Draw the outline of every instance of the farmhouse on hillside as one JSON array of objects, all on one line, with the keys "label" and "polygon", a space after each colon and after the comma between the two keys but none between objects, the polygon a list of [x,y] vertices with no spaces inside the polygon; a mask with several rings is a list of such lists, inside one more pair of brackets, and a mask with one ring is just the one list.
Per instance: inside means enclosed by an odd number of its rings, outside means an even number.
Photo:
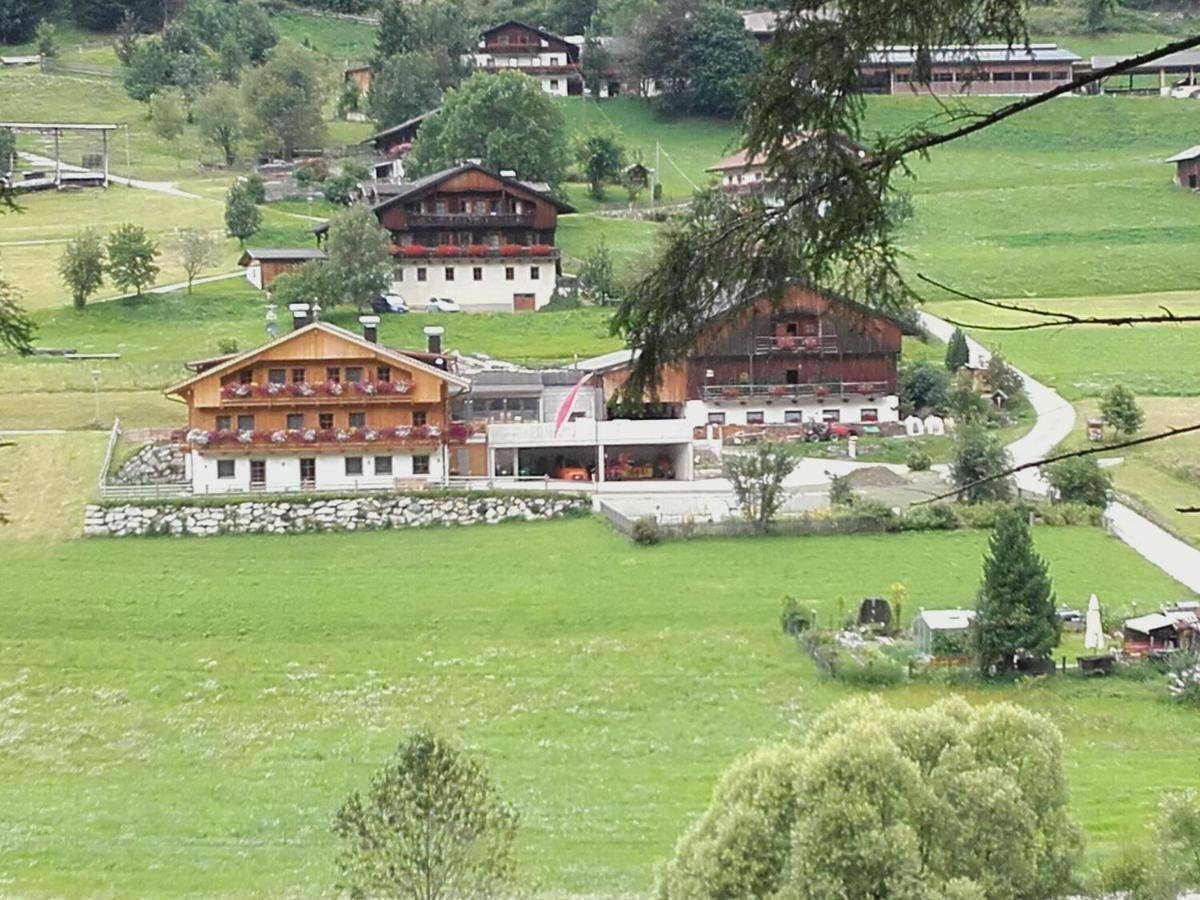
[{"label": "farmhouse on hillside", "polygon": [[474,67],[488,72],[519,71],[536,79],[544,92],[557,96],[580,95],[584,92],[580,66],[580,47],[561,37],[523,23],[511,20],[486,30],[481,37],[476,52],[470,56]]},{"label": "farmhouse on hillside", "polygon": [[1176,170],[1174,180],[1177,185],[1193,190],[1200,189],[1200,145],[1195,145],[1169,158],[1166,162],[1175,164]]},{"label": "farmhouse on hillside", "polygon": [[900,94],[934,94],[1015,95],[1040,93],[1071,82],[1080,56],[1053,43],[1034,43],[1027,47],[990,44],[933,48],[929,82],[915,81],[916,48],[903,46],[876,48],[862,64],[862,90],[867,93]]},{"label": "farmhouse on hillside", "polygon": [[377,344],[377,317],[362,316],[365,333],[361,336],[324,322],[310,320],[307,304],[292,306],[295,329],[249,352],[195,362],[196,374],[164,391],[188,406],[187,428],[177,435],[185,455],[186,475],[194,493],[206,494],[242,491],[346,490],[440,481],[446,469],[448,446],[466,441],[466,429],[450,429],[447,414],[449,400],[469,386],[439,351],[440,328],[432,347],[423,352],[394,350]]},{"label": "farmhouse on hillside", "polygon": [[[391,233],[394,264],[392,290],[404,297],[411,307],[424,308],[435,296],[453,299],[466,311],[532,311],[548,304],[554,291],[560,265],[560,252],[554,245],[558,214],[574,212],[574,208],[551,195],[548,184],[520,181],[512,171],[496,172],[470,161],[403,184],[377,185],[373,209],[381,225]],[[320,241],[328,231],[328,224],[313,229]]]},{"label": "farmhouse on hillside", "polygon": [[373,146],[375,158],[370,167],[372,181],[398,180],[404,177],[403,160],[411,148],[422,125],[430,117],[440,112],[441,106],[378,132],[362,143]]},{"label": "farmhouse on hillside", "polygon": [[[898,421],[897,372],[904,326],[897,320],[828,291],[794,283],[777,302],[763,296],[746,310],[714,316],[689,357],[663,371],[651,411],[662,418],[682,418],[694,431],[718,437],[752,428],[785,436],[803,431],[805,423],[845,423],[864,429]],[[628,349],[576,363],[575,369],[595,373],[602,385],[605,407],[616,406],[617,394],[627,380],[634,354]]]},{"label": "farmhouse on hillside", "polygon": [[[720,177],[719,188],[725,193],[740,196],[759,196],[769,205],[775,205],[778,201],[776,190],[777,186],[768,174],[768,161],[765,155],[760,153],[752,154],[743,149],[724,158],[705,170]],[[860,144],[843,135],[837,138],[837,146],[849,157],[861,160],[866,158],[867,152]],[[794,136],[788,143],[789,151],[795,151],[818,136],[829,132],[809,132]]]},{"label": "farmhouse on hillside", "polygon": [[245,276],[250,283],[260,290],[266,289],[279,276],[309,261],[326,259],[326,254],[318,249],[279,249],[247,248],[237,262],[246,269]]},{"label": "farmhouse on hillside", "polygon": [[370,64],[347,65],[343,72],[343,79],[345,83],[353,83],[360,95],[365,96],[370,92],[373,78],[373,70]]}]

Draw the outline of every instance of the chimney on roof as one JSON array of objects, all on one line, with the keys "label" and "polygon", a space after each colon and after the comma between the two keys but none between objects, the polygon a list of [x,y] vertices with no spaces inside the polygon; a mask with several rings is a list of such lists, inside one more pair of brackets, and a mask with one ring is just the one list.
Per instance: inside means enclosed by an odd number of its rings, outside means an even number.
[{"label": "chimney on roof", "polygon": [[293,330],[297,330],[305,326],[310,323],[310,305],[302,302],[288,305],[293,317]]},{"label": "chimney on roof", "polygon": [[363,335],[365,340],[371,343],[378,343],[378,327],[380,320],[379,316],[375,315],[364,315],[359,317],[358,321],[363,326]]},{"label": "chimney on roof", "polygon": [[437,354],[441,354],[442,350],[442,336],[445,330],[443,326],[425,326],[423,331],[427,339],[427,349],[429,353]]}]

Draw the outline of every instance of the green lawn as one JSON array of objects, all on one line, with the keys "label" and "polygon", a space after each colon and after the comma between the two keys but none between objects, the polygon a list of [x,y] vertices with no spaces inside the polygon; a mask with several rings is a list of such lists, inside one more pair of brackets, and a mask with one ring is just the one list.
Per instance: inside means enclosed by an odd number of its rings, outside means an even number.
[{"label": "green lawn", "polygon": [[[1187,324],[1127,327],[1077,326],[1018,332],[975,330],[972,335],[987,346],[999,348],[1008,359],[1071,399],[1099,396],[1112,382],[1123,382],[1139,394],[1171,396],[1200,394],[1200,376],[1194,364],[1200,340],[1200,326]],[[1119,316],[1160,313],[1163,306],[1180,316],[1200,314],[1200,293],[1186,292],[1039,300],[1032,305],[1082,316]],[[984,325],[1014,325],[1033,321],[1031,317],[989,308],[966,301],[931,304],[930,312],[964,323]]]},{"label": "green lawn", "polygon": [[[185,376],[184,361],[218,354],[218,342],[232,338],[245,350],[265,340],[265,296],[241,279],[198,286],[192,295],[181,292],[91,304],[83,313],[64,307],[36,312],[39,346],[69,347],[81,352],[120,353],[120,360],[67,360],[52,358],[22,358],[0,352],[0,419],[1,427],[81,427],[95,419],[92,370],[100,370],[101,421],[109,424],[115,415],[132,425],[173,425],[182,417],[181,407],[160,397],[159,391]],[[544,365],[598,354],[620,347],[621,341],[609,334],[610,311],[593,308],[523,315],[477,314],[437,317],[422,313],[382,317],[380,340],[397,347],[424,347],[423,327],[434,321],[447,327],[446,346],[467,353],[484,352],[493,356]],[[353,309],[328,310],[325,319],[358,332],[357,314]],[[288,328],[287,310],[280,311],[279,328]],[[31,405],[30,395],[46,397],[46,401]]]},{"label": "green lawn", "polygon": [[[708,801],[714,778],[731,759],[758,742],[794,734],[843,691],[815,677],[809,662],[777,630],[778,603],[785,592],[831,616],[838,604],[907,584],[914,608],[969,602],[986,536],[980,533],[714,541],[639,548],[589,519],[562,523],[330,536],[49,542],[23,539],[0,544],[0,565],[22,577],[0,583],[0,604],[7,612],[0,662],[0,726],[14,739],[0,743],[8,891],[26,896],[101,893],[177,896],[325,895],[331,879],[330,813],[351,788],[359,787],[410,727],[430,724],[482,755],[522,814],[521,879],[539,892],[610,895],[647,890],[653,864]],[[1188,783],[1200,720],[1165,703],[1159,685],[1063,682],[1027,689],[970,692],[971,699],[1013,698],[1050,714],[1066,732],[1074,805],[1101,856],[1140,832],[1162,791]],[[1079,603],[1091,591],[1150,603],[1181,595],[1179,588],[1099,530],[1037,529],[1038,546],[1052,566],[1060,599]],[[925,702],[943,690],[921,687],[893,692],[897,703]],[[421,560],[398,568],[387,559]]]}]

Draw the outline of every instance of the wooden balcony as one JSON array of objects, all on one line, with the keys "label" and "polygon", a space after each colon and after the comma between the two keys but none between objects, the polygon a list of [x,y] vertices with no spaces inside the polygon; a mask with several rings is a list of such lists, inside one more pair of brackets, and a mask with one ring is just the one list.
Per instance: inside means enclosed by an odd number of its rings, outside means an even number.
[{"label": "wooden balcony", "polygon": [[382,402],[411,404],[414,385],[408,382],[389,382],[369,381],[344,383],[328,381],[315,383],[306,382],[278,384],[274,383],[264,384],[259,383],[245,384],[231,382],[222,386],[221,406],[262,408],[291,407],[309,408],[319,405],[344,405],[377,404]]},{"label": "wooden balcony", "polygon": [[261,431],[182,429],[173,434],[173,439],[185,448],[213,452],[274,452],[322,454],[344,450],[366,451],[372,448],[433,447],[443,443],[458,444],[467,441],[473,432],[471,426],[456,423],[444,428],[437,426],[399,426],[382,428],[326,429],[281,429]]},{"label": "wooden balcony", "polygon": [[425,227],[453,229],[454,228],[532,228],[534,224],[534,215],[529,213],[436,213],[412,212],[405,215],[410,228]]},{"label": "wooden balcony", "polygon": [[706,401],[727,401],[772,400],[806,402],[834,399],[870,399],[888,395],[891,391],[887,382],[824,382],[800,384],[753,384],[707,385],[703,386],[703,396]]},{"label": "wooden balcony", "polygon": [[825,333],[821,335],[797,336],[760,336],[755,338],[755,354],[762,355],[774,353],[804,355],[836,355],[839,348],[838,335]]}]

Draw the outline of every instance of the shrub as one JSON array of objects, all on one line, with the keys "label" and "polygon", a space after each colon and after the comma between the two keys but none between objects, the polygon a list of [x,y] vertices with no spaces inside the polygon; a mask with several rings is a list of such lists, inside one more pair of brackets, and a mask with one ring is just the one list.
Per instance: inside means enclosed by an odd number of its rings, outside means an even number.
[{"label": "shrub", "polygon": [[870,522],[881,526],[883,530],[899,530],[899,519],[891,508],[879,502],[870,500],[864,500],[860,498],[855,501],[851,515],[856,519],[862,522]]},{"label": "shrub", "polygon": [[864,688],[882,687],[900,684],[906,680],[907,671],[905,666],[877,652],[872,651],[864,654],[864,658],[860,660],[843,657],[836,671],[836,678],[852,686]]},{"label": "shrub", "polygon": [[854,504],[856,496],[847,476],[832,476],[830,483],[829,496],[831,506],[838,507],[847,507]]},{"label": "shrub", "polygon": [[1200,707],[1200,663],[1182,669],[1168,676],[1168,690],[1170,695],[1174,700],[1187,705]]},{"label": "shrub", "polygon": [[662,532],[654,517],[645,516],[635,520],[631,533],[631,538],[637,544],[646,546],[657,545],[662,539]]},{"label": "shrub", "polygon": [[1054,526],[1070,526],[1077,525],[1098,526],[1102,524],[1103,516],[1103,509],[1096,506],[1080,503],[1063,503],[1052,505],[1042,505],[1034,508],[1035,515],[1044,524]]},{"label": "shrub", "polygon": [[1109,492],[1112,486],[1111,477],[1101,468],[1093,456],[1066,459],[1048,466],[1046,470],[1046,476],[1055,493],[1056,502],[1079,503],[1101,508],[1107,505]]},{"label": "shrub", "polygon": [[225,355],[236,354],[239,350],[239,341],[235,338],[222,338],[217,341],[218,354]]},{"label": "shrub", "polygon": [[782,630],[788,634],[795,635],[808,629],[810,625],[807,614],[800,606],[795,597],[789,595],[784,597],[780,615],[780,622]]},{"label": "shrub", "polygon": [[919,447],[914,447],[909,450],[906,461],[906,464],[910,471],[916,472],[929,470],[932,464],[932,460],[929,454]]},{"label": "shrub", "polygon": [[937,503],[911,507],[901,519],[901,529],[914,531],[925,530],[953,530],[962,526],[962,521],[954,507],[949,504]]},{"label": "shrub", "polygon": [[1176,893],[1170,878],[1163,870],[1162,857],[1146,848],[1131,849],[1127,847],[1122,853],[1104,864],[1099,875],[1097,891],[1105,895],[1124,895],[1130,900],[1174,900]]},{"label": "shrub", "polygon": [[242,182],[244,189],[248,195],[256,205],[263,205],[266,201],[266,192],[264,179],[259,174],[255,173],[246,177]]}]

